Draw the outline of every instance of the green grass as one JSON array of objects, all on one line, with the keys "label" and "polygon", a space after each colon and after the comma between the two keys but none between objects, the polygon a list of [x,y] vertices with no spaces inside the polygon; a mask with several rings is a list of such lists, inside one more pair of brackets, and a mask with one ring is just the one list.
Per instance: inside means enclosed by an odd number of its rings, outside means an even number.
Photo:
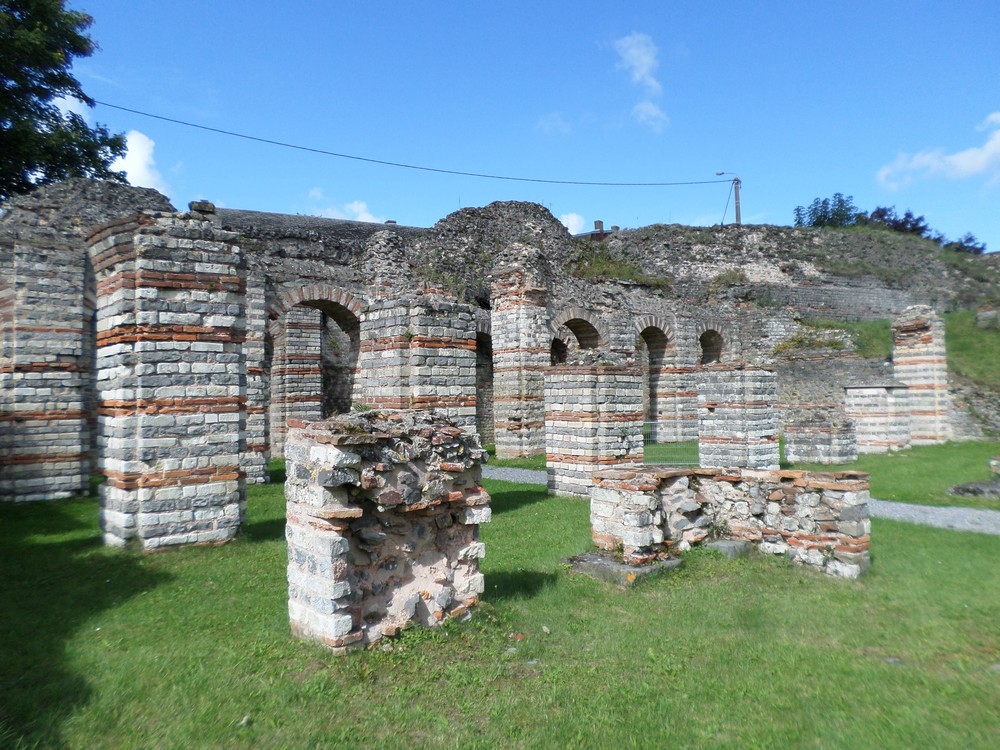
[{"label": "green grass", "polygon": [[994,391],[1000,391],[1000,327],[981,328],[977,326],[975,311],[963,311],[945,314],[946,334],[946,344],[949,369],[979,385]]},{"label": "green grass", "polygon": [[949,443],[938,446],[920,446],[894,453],[861,456],[857,462],[835,466],[815,464],[796,464],[789,468],[823,471],[846,469],[858,470],[871,473],[871,495],[879,499],[927,505],[964,506],[1000,510],[1000,501],[949,495],[947,490],[953,485],[990,479],[992,475],[988,465],[989,458],[1000,454],[1000,442],[976,442]]},{"label": "green grass", "polygon": [[851,336],[855,351],[860,357],[886,360],[892,356],[893,342],[891,322],[887,319],[868,321],[838,321],[823,319],[806,319],[801,321],[804,326],[820,329],[837,329],[847,331]]},{"label": "green grass", "polygon": [[489,456],[488,465],[497,467],[536,470],[546,470],[547,466],[546,456],[544,453],[526,457],[508,458],[496,458],[495,444],[488,444],[484,446]]},{"label": "green grass", "polygon": [[770,557],[731,562],[708,554],[688,554],[684,569],[627,591],[566,572],[564,557],[589,548],[587,503],[548,497],[540,486],[490,482],[495,519],[484,528],[486,592],[474,619],[431,631],[415,628],[387,646],[341,658],[290,637],[287,621],[282,487],[251,488],[247,523],[239,540],[221,548],[193,548],[147,555],[101,547],[94,500],[0,507],[0,602],[0,746],[88,748],[429,747],[457,748],[672,747],[986,748],[995,746],[1000,688],[1000,576],[997,572],[1000,538],[874,521],[874,568],[860,583],[828,579]]},{"label": "green grass", "polygon": [[661,443],[646,442],[644,446],[644,463],[648,465],[675,465],[679,466],[690,465],[699,465],[699,445],[697,440],[679,442]]}]

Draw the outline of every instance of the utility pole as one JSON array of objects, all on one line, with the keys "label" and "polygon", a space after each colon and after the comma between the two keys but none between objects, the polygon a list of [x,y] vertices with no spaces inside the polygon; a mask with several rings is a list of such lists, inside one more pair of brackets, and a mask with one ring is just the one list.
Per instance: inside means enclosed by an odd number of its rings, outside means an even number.
[{"label": "utility pole", "polygon": [[716,176],[733,175],[733,181],[732,179],[735,208],[735,224],[740,227],[741,223],[741,214],[740,195],[741,181],[739,177],[733,173],[721,171],[715,173]]},{"label": "utility pole", "polygon": [[740,195],[741,179],[736,175],[733,180],[735,211],[735,222],[737,226],[741,226],[741,216]]}]

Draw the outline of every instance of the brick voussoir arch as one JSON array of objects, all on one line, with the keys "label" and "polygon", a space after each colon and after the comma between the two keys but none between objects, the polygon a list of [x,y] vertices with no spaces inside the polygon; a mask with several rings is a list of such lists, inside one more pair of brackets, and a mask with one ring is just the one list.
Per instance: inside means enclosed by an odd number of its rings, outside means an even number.
[{"label": "brick voussoir arch", "polygon": [[695,339],[701,347],[701,338],[705,333],[714,331],[718,335],[720,340],[719,357],[719,362],[730,347],[730,337],[728,327],[724,324],[717,320],[710,319],[697,322],[694,329]]},{"label": "brick voussoir arch", "polygon": [[275,343],[284,338],[284,330],[283,321],[289,309],[301,303],[329,302],[339,305],[347,310],[360,321],[366,309],[366,305],[353,295],[345,290],[325,284],[311,284],[305,286],[284,291],[279,296],[267,309],[268,321],[268,331]]},{"label": "brick voussoir arch", "polygon": [[642,332],[649,328],[653,328],[657,329],[663,333],[667,340],[668,346],[672,346],[676,344],[676,337],[674,332],[674,328],[671,322],[660,316],[651,314],[645,314],[634,319],[634,328],[637,336],[641,336]]},{"label": "brick voussoir arch", "polygon": [[598,332],[598,349],[607,350],[610,343],[610,337],[607,325],[601,317],[591,311],[578,307],[571,307],[552,319],[550,326],[551,333],[553,338],[564,339],[559,330],[568,323],[574,320],[583,320],[593,327]]}]

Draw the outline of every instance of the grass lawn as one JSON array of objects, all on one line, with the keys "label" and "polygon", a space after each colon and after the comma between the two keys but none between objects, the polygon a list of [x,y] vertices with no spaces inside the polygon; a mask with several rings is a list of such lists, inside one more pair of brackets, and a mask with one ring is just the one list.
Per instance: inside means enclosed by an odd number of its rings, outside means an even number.
[{"label": "grass lawn", "polygon": [[193,548],[146,555],[101,547],[95,500],[0,506],[0,747],[132,748],[415,747],[497,748],[642,747],[993,748],[1000,737],[1000,538],[874,520],[872,572],[858,583],[829,579],[770,557],[731,562],[706,553],[689,553],[683,569],[627,591],[568,573],[562,560],[589,547],[588,508],[584,502],[548,497],[541,487],[489,481],[495,520],[484,527],[486,592],[473,620],[434,630],[412,629],[391,644],[342,658],[290,637],[287,620],[282,486],[251,488],[247,522],[239,540],[220,548]]},{"label": "grass lawn", "polygon": [[920,446],[895,453],[861,456],[857,462],[836,466],[813,464],[794,464],[791,468],[824,471],[851,469],[871,473],[871,495],[879,499],[927,505],[962,506],[1000,510],[1000,500],[961,497],[948,494],[948,489],[955,484],[987,480],[992,477],[988,464],[989,457],[1000,455],[1000,442],[994,441],[950,443],[939,446]]}]

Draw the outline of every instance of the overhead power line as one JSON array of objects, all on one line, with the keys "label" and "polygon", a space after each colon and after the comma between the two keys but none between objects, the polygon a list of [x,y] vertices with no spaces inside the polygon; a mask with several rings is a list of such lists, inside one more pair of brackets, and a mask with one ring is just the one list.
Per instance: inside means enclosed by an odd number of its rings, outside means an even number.
[{"label": "overhead power line", "polygon": [[98,105],[171,123],[241,139],[312,153],[392,167],[421,171],[485,179],[565,185],[615,187],[661,187],[684,186],[725,183],[731,180],[713,180],[670,182],[625,182],[562,180],[509,176],[430,167],[352,155],[265,138],[199,124],[146,112],[101,101],[95,100]]}]

